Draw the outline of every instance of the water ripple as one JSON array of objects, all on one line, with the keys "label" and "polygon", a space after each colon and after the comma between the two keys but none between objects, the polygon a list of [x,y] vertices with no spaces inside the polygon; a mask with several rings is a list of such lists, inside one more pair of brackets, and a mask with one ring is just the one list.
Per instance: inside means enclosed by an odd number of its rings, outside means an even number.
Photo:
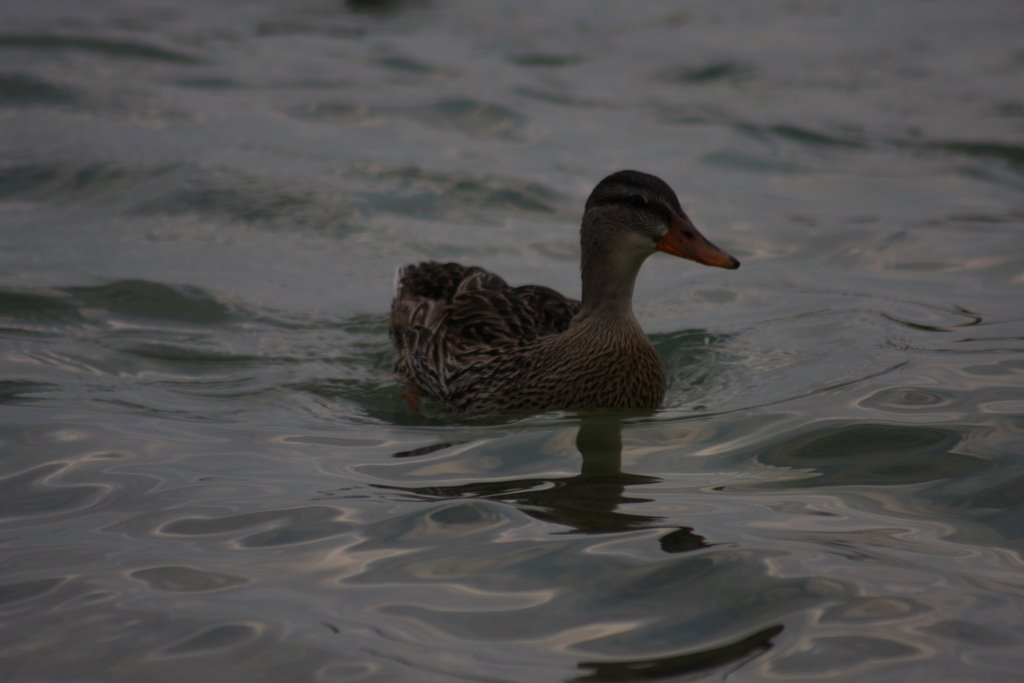
[{"label": "water ripple", "polygon": [[82,103],[82,98],[77,89],[48,80],[41,79],[28,74],[15,73],[0,75],[0,106],[37,106],[74,108]]},{"label": "water ripple", "polygon": [[62,51],[78,51],[116,59],[153,61],[189,65],[203,64],[205,60],[181,51],[138,41],[94,36],[53,34],[21,35],[0,35],[0,49],[23,50],[45,54]]},{"label": "water ripple", "polygon": [[83,510],[95,506],[98,500],[105,493],[105,487],[98,485],[76,484],[61,483],[61,475],[69,471],[69,465],[53,463],[36,467],[0,478],[0,519],[9,520],[19,517],[31,517],[56,514],[63,515]]},{"label": "water ripple", "polygon": [[130,573],[131,577],[142,581],[152,590],[175,592],[206,592],[228,588],[246,583],[246,579],[237,576],[227,575],[189,567],[179,566],[164,566],[137,570]]},{"label": "water ripple", "polygon": [[[287,510],[277,510],[209,518],[188,517],[171,520],[163,524],[157,531],[161,534],[175,536],[221,536],[231,534],[229,542],[243,548],[265,548],[305,543],[342,534],[352,529],[350,524],[338,521],[339,511],[333,507],[319,506],[311,506]],[[248,530],[254,527],[270,527],[242,535],[233,535],[237,532]]]}]

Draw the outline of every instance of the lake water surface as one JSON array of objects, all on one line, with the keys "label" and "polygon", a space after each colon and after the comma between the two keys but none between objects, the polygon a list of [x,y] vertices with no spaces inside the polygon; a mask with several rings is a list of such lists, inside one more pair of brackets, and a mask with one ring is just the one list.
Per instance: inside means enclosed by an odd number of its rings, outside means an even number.
[{"label": "lake water surface", "polygon": [[[0,681],[18,682],[342,681],[1008,681],[1024,666],[1024,5],[1019,0],[642,2],[284,1],[56,0],[0,6]],[[744,262],[740,271],[715,270],[659,255],[647,262],[637,286],[636,313],[664,358],[671,383],[665,408],[652,415],[559,414],[465,423],[431,410],[415,415],[400,399],[386,323],[394,268],[427,258],[485,265],[514,284],[541,283],[578,295],[578,221],[592,185],[622,167],[665,177],[704,234]]]}]

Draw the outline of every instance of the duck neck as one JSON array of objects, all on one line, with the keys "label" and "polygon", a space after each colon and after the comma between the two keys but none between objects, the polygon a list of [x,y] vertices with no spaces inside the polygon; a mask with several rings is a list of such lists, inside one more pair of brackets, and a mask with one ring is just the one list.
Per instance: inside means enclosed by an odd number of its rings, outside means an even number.
[{"label": "duck neck", "polygon": [[603,321],[616,321],[637,324],[632,310],[632,301],[636,277],[646,255],[632,254],[622,250],[610,250],[599,244],[583,244],[581,272],[582,278],[582,305],[579,315],[581,319],[599,319]]}]

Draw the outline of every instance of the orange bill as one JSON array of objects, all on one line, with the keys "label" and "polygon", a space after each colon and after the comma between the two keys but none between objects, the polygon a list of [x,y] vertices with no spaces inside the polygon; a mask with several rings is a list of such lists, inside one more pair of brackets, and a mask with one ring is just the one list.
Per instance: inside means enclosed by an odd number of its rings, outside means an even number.
[{"label": "orange bill", "polygon": [[688,217],[673,214],[668,230],[656,243],[656,248],[661,251],[705,265],[729,269],[735,269],[740,266],[740,262],[705,238],[697,229]]}]

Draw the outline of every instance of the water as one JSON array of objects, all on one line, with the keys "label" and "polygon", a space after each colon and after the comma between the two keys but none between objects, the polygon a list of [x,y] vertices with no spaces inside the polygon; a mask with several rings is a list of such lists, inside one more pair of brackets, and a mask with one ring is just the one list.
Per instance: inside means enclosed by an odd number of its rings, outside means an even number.
[{"label": "water", "polygon": [[[668,680],[1004,681],[1024,664],[1024,308],[1024,59],[1020,2],[488,2],[55,2],[0,8],[0,673],[3,681],[601,681]],[[577,295],[577,228],[584,198],[600,177],[626,166],[657,173],[674,186],[698,227],[744,263],[734,273],[655,256],[638,281],[636,311],[668,365],[667,406],[650,416],[547,414],[519,420],[461,423],[437,414],[413,415],[401,401],[385,324],[394,267],[422,258],[453,259],[490,267],[513,283],[540,282]]]}]

